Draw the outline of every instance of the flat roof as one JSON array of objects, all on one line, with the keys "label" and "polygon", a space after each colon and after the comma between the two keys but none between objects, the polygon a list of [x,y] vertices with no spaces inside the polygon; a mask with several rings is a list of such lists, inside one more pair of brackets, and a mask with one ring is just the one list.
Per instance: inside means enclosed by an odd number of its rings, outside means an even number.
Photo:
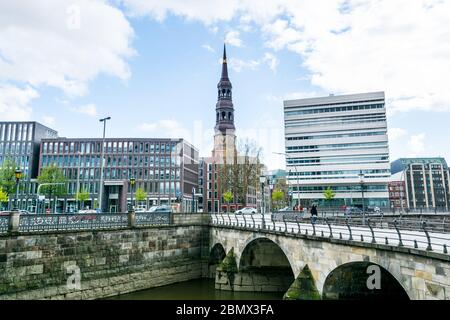
[{"label": "flat roof", "polygon": [[330,104],[335,103],[335,104],[352,102],[377,101],[385,99],[385,94],[383,90],[378,92],[360,93],[356,94],[336,95],[331,95],[322,97],[306,98],[302,99],[286,100],[284,102],[284,107],[315,106],[313,105]]}]

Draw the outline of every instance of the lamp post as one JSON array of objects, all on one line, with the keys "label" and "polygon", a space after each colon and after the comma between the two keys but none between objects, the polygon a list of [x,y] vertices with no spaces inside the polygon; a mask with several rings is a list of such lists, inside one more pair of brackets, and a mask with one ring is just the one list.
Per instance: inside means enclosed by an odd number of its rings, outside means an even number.
[{"label": "lamp post", "polygon": [[133,200],[133,190],[135,183],[135,178],[133,177],[131,177],[129,183],[130,181],[131,191],[131,199],[130,210],[128,211],[134,211]]},{"label": "lamp post", "polygon": [[15,203],[13,211],[17,211],[19,210],[18,206],[19,188],[20,180],[22,177],[22,171],[18,166],[15,170],[16,186],[16,196]]},{"label": "lamp post", "polygon": [[269,181],[269,212],[270,214],[273,210],[273,201],[272,196],[274,185],[273,181],[271,178]]},{"label": "lamp post", "polygon": [[264,188],[266,181],[266,177],[262,175],[260,176],[261,192],[261,205],[262,223],[262,229],[265,229],[265,205],[264,192]]},{"label": "lamp post", "polygon": [[365,209],[364,192],[364,178],[365,176],[361,169],[360,172],[358,175],[360,179],[361,190],[362,194],[362,201],[363,219],[365,225]]},{"label": "lamp post", "polygon": [[102,144],[101,159],[100,178],[99,198],[99,207],[101,212],[102,212],[103,192],[103,176],[104,156],[104,150],[105,140],[106,124],[107,120],[109,120],[112,118],[110,117],[106,117],[99,120],[101,122],[103,122],[103,131]]},{"label": "lamp post", "polygon": [[[294,164],[294,166],[297,176],[297,193],[298,197],[297,202],[298,200],[298,205],[300,205],[300,188],[299,175],[299,171],[296,164]],[[277,152],[272,152],[275,154],[284,155],[286,158],[286,160],[290,158],[289,154]],[[290,170],[289,173],[291,172]],[[292,202],[291,205],[292,207]],[[293,199],[293,196],[292,197]]]}]

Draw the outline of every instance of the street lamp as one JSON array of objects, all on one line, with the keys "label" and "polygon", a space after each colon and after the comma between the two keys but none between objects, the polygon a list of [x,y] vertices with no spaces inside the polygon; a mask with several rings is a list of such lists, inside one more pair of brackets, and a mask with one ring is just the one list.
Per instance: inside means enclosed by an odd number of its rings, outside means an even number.
[{"label": "street lamp", "polygon": [[[298,199],[297,197],[298,205],[299,207],[300,205],[300,188],[299,171],[296,164],[294,164],[294,166],[297,176],[297,191]],[[283,155],[287,158],[285,159],[289,159],[291,157],[288,154],[284,153],[276,152],[272,152],[275,154]],[[293,201],[293,197],[292,195],[292,199]],[[292,202],[291,205],[292,207]],[[290,170],[289,172],[291,172]]]},{"label": "street lamp", "polygon": [[269,212],[272,212],[273,210],[273,202],[272,195],[274,186],[274,182],[271,178],[269,181],[269,198],[270,196],[269,201]]},{"label": "street lamp", "polygon": [[364,178],[365,176],[361,169],[360,172],[358,175],[360,179],[361,190],[362,194],[362,202],[363,218],[365,224],[365,209],[364,192]]},{"label": "street lamp", "polygon": [[264,215],[265,211],[264,204],[265,204],[264,197],[264,188],[266,180],[266,176],[262,175],[260,176],[261,190],[261,205],[262,223],[262,229],[265,229],[265,219]]},{"label": "street lamp", "polygon": [[133,189],[136,181],[134,177],[131,177],[129,183],[130,181],[131,191],[131,198],[130,211],[133,211],[134,208],[133,203]]},{"label": "street lamp", "polygon": [[99,120],[101,122],[103,122],[103,133],[102,144],[101,159],[100,178],[99,198],[99,207],[101,212],[104,210],[102,210],[103,190],[103,173],[104,153],[105,138],[106,126],[106,122],[112,118],[110,117],[106,117]]},{"label": "street lamp", "polygon": [[18,207],[19,187],[20,180],[22,177],[22,171],[18,166],[15,170],[16,186],[16,194],[15,205],[13,211],[17,211],[19,210]]}]

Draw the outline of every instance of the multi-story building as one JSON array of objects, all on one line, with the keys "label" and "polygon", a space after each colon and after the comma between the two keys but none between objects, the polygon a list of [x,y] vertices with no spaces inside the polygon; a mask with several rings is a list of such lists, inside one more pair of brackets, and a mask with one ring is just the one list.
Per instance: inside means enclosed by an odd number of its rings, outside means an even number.
[{"label": "multi-story building", "polygon": [[[77,206],[75,196],[78,191],[84,190],[90,193],[91,199],[84,204],[90,208],[97,207],[99,198],[103,199],[100,205],[103,211],[118,211],[125,212],[131,200],[130,177],[135,179],[134,193],[139,187],[147,193],[147,198],[144,203],[147,208],[152,205],[163,204],[177,205],[178,210],[190,210],[194,187],[198,185],[198,150],[183,139],[107,138],[104,143],[104,159],[103,178],[100,177],[102,148],[102,139],[59,138],[42,140],[41,145],[40,170],[53,164],[62,169],[65,176],[68,180],[68,193],[65,199],[60,199],[57,204],[57,211],[67,211]],[[99,197],[101,179],[103,183],[103,196]]]},{"label": "multi-story building", "polygon": [[389,192],[390,208],[394,211],[400,210],[408,208],[408,205],[406,199],[406,192],[405,183],[402,176],[402,172],[398,172],[400,173],[393,174],[388,185]]},{"label": "multi-story building", "polygon": [[391,169],[392,173],[400,177],[397,179],[405,184],[405,192],[406,202],[409,209],[435,208],[448,210],[450,205],[449,201],[450,197],[450,179],[448,166],[444,158],[401,158],[391,163]]},{"label": "multi-story building", "polygon": [[32,205],[33,197],[29,196],[35,193],[36,185],[33,181],[37,176],[38,172],[39,158],[39,148],[41,140],[47,138],[54,138],[58,136],[58,132],[37,122],[0,122],[0,167],[7,158],[11,160],[22,170],[23,174],[19,196],[19,207],[30,209]]},{"label": "multi-story building", "polygon": [[390,176],[390,168],[384,91],[371,93],[356,94],[284,101],[285,142],[288,177],[288,181],[295,200],[303,205],[309,205],[313,202],[321,204],[324,200],[323,192],[330,186],[336,194],[335,199],[326,205],[347,205],[362,206],[362,198],[366,206],[388,207],[389,203],[388,184]]}]

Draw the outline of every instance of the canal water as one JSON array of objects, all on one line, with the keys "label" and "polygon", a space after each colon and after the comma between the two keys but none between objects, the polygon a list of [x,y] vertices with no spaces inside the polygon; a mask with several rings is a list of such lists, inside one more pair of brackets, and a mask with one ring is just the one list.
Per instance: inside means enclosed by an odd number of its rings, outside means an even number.
[{"label": "canal water", "polygon": [[283,296],[284,292],[236,292],[215,290],[214,285],[214,279],[197,279],[140,291],[108,298],[108,300],[281,300]]}]

